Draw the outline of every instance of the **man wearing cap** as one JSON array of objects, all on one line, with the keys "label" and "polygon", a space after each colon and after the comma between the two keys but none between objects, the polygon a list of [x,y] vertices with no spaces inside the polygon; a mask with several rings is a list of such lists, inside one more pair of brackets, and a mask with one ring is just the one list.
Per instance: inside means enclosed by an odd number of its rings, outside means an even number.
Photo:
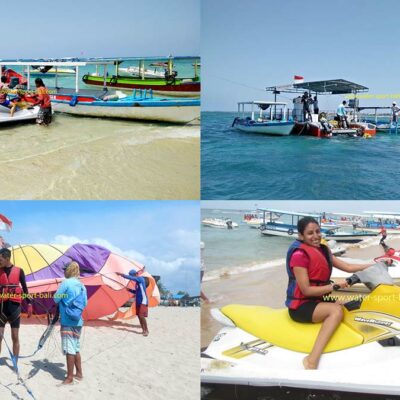
[{"label": "man wearing cap", "polygon": [[136,308],[136,312],[143,332],[142,331],[143,336],[148,336],[149,332],[148,330],[146,318],[148,317],[148,300],[147,296],[146,289],[149,285],[149,278],[140,276],[138,276],[138,271],[132,269],[129,272],[129,276],[121,273],[116,274],[136,283],[135,289],[126,289],[130,292],[135,295]]},{"label": "man wearing cap", "polygon": [[6,248],[1,248],[0,251],[0,332],[0,353],[1,351],[1,343],[4,333],[5,326],[8,321],[11,327],[11,334],[13,346],[13,356],[18,359],[20,349],[19,334],[20,323],[21,305],[23,298],[28,302],[28,317],[31,317],[32,313],[32,306],[31,301],[28,297],[28,290],[24,271],[20,268],[13,265],[10,260],[11,256],[11,251]]},{"label": "man wearing cap", "polygon": [[398,108],[396,102],[393,102],[392,105],[391,109],[392,113],[392,123],[397,125],[398,121],[398,113],[400,110],[399,106]]}]

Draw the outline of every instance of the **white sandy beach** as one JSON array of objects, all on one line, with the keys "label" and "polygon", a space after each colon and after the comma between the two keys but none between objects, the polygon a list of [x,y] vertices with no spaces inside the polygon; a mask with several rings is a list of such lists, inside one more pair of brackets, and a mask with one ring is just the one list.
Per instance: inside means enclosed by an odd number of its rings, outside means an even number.
[{"label": "white sandy beach", "polygon": [[[59,323],[43,348],[32,358],[20,359],[19,366],[21,376],[37,400],[46,399],[130,399],[137,398],[143,400],[174,399],[190,400],[200,398],[199,365],[198,351],[200,344],[200,308],[186,308],[156,307],[149,310],[148,324],[150,333],[148,337],[142,337],[139,322],[136,318],[126,322],[111,322],[104,320],[88,322],[84,327],[81,339],[81,353],[84,378],[81,382],[75,381],[73,385],[60,385],[66,373],[65,357],[61,351],[60,344]],[[16,374],[11,369],[12,364],[6,348],[3,343],[0,359],[0,399],[32,399],[25,388],[17,382]],[[36,348],[39,340],[46,327],[46,322],[39,323],[37,319],[23,319],[20,330],[21,356],[31,354]],[[8,343],[11,344],[10,329],[7,324],[5,336]]]}]

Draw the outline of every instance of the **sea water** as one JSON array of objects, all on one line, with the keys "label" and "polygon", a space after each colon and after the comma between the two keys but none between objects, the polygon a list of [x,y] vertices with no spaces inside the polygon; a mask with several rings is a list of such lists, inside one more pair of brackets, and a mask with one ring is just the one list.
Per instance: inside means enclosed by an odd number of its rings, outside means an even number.
[{"label": "sea water", "polygon": [[[183,198],[194,199],[199,198],[200,189],[199,184],[199,144],[200,128],[198,122],[190,126],[185,126],[162,123],[76,116],[65,114],[55,113],[51,124],[47,127],[37,126],[33,123],[14,123],[0,126],[0,167],[3,178],[7,183],[0,192],[0,198],[5,199],[177,199]],[[177,64],[178,76],[193,76],[192,60],[179,60]],[[61,87],[75,88],[75,76],[60,76],[57,83]],[[84,73],[96,71],[94,66],[80,68],[80,88],[89,88],[81,80]],[[42,77],[48,87],[54,86],[54,77]],[[127,60],[121,66],[137,65],[134,61]]]},{"label": "sea water", "polygon": [[400,135],[378,132],[376,136],[368,139],[364,138],[336,137],[328,139],[300,136],[275,137],[259,134],[248,134],[230,127],[237,113],[215,112],[203,112],[201,117],[202,121],[202,199],[248,199],[319,199],[345,200],[358,199],[379,199],[392,200],[400,198],[400,186],[398,182],[398,161],[400,157]]},{"label": "sea water", "polygon": [[[238,210],[212,209],[202,208],[201,213],[201,218],[228,218],[239,225],[238,228],[231,229],[211,227],[202,225],[201,230],[201,239],[204,244],[202,255],[206,269],[205,280],[221,279],[229,275],[237,275],[259,270],[273,268],[284,264],[288,248],[297,236],[288,237],[270,236],[263,235],[259,229],[249,226],[243,219],[245,214],[256,214],[255,210]],[[379,237],[373,237],[365,240],[361,243],[355,244],[340,243],[340,247],[348,249],[355,247],[364,249],[379,243]],[[291,224],[291,216],[283,215],[279,220],[285,223]],[[341,228],[347,230],[352,228]]]}]

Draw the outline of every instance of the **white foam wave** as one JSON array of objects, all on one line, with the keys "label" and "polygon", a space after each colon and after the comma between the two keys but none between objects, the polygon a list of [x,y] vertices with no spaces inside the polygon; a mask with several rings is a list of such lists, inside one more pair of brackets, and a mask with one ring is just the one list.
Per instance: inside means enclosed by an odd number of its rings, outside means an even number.
[{"label": "white foam wave", "polygon": [[204,276],[203,281],[209,281],[221,279],[231,276],[254,272],[284,265],[286,260],[282,257],[281,259],[277,259],[266,262],[253,265],[238,266],[232,267],[226,267],[211,271],[207,271]]}]

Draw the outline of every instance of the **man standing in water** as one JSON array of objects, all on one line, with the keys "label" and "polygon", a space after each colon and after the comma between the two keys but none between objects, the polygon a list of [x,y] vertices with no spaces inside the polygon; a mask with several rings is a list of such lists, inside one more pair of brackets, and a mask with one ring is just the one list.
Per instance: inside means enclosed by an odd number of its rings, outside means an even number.
[{"label": "man standing in water", "polygon": [[25,297],[28,303],[28,317],[31,317],[32,313],[32,306],[31,301],[28,297],[28,291],[24,271],[20,268],[13,265],[10,260],[11,256],[11,251],[6,248],[1,248],[0,251],[0,332],[0,353],[1,351],[1,342],[3,338],[5,326],[7,322],[10,324],[13,347],[13,355],[15,358],[15,363],[18,358],[20,349],[19,336],[21,305],[23,297]]},{"label": "man standing in water", "polygon": [[49,125],[52,121],[52,111],[50,97],[48,91],[43,82],[41,78],[36,78],[35,81],[36,88],[37,98],[35,105],[40,105],[40,109],[36,120],[37,124],[42,125]]}]

